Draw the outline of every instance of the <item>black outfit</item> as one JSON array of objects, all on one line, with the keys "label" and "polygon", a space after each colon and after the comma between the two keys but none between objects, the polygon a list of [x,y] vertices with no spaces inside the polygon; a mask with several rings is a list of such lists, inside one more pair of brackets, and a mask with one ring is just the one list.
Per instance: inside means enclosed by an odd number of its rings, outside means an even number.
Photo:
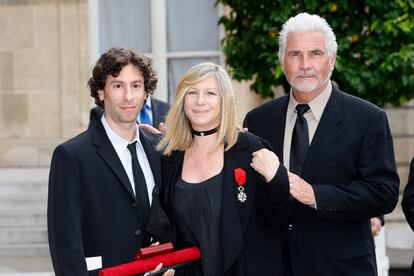
[{"label": "black outfit", "polygon": [[[237,144],[224,153],[224,164],[222,180],[220,182],[221,194],[214,195],[218,199],[207,200],[198,207],[202,209],[207,204],[220,205],[219,237],[220,247],[215,249],[216,245],[212,245],[215,252],[208,253],[221,255],[221,275],[283,275],[280,235],[268,228],[270,222],[281,221],[278,215],[289,210],[289,186],[285,168],[280,166],[273,180],[266,184],[260,175],[250,167],[252,152],[269,145],[264,141],[250,133],[240,133]],[[162,163],[162,187],[160,196],[167,212],[171,219],[178,233],[174,244],[179,247],[186,247],[191,246],[191,241],[188,236],[188,231],[181,228],[186,227],[184,223],[190,220],[192,224],[201,223],[198,219],[183,219],[176,211],[182,207],[177,205],[177,199],[182,198],[185,194],[177,181],[181,176],[184,152],[175,152],[170,156],[165,158]],[[246,183],[243,187],[248,199],[244,202],[237,201],[238,184],[236,183],[234,169],[240,168],[246,172]],[[211,190],[203,194],[205,200],[211,194]],[[206,231],[207,226],[197,228],[201,232]],[[214,214],[217,210],[214,206],[211,213],[214,221]],[[184,212],[180,215],[189,215]],[[215,228],[214,223],[210,227]]]},{"label": "black outfit", "polygon": [[[203,275],[220,275],[221,269],[221,259],[220,222],[222,189],[223,181],[223,175],[221,173],[200,183],[188,183],[181,179],[178,180],[175,188],[174,211],[177,227],[182,239],[189,244],[197,244],[201,251],[202,259],[201,258]],[[201,272],[201,269],[196,270]]]},{"label": "black outfit", "polygon": [[[375,248],[370,225],[370,218],[392,212],[398,202],[399,182],[394,155],[392,138],[385,112],[371,103],[339,91],[333,87],[332,93],[324,110],[309,148],[303,167],[302,178],[313,186],[318,209],[312,208],[297,201],[293,201],[292,214],[283,228],[284,239],[288,244],[289,251],[285,252],[285,259],[292,262],[292,273],[296,276],[316,275],[321,276],[377,276],[376,267]],[[286,96],[270,101],[246,114],[245,125],[249,131],[269,141],[279,159],[283,161],[283,151],[286,114],[290,96]]]},{"label": "black outfit", "polygon": [[[410,165],[410,167],[409,176],[407,184],[404,190],[402,202],[402,208],[405,215],[405,217],[412,230],[414,231],[414,156],[413,158]],[[414,276],[414,260],[411,268],[410,275],[410,276]]]},{"label": "black outfit", "polygon": [[[49,244],[54,269],[57,276],[88,276],[85,258],[90,257],[101,256],[103,268],[121,264],[131,261],[134,254],[142,247],[149,245],[150,237],[145,231],[136,199],[126,172],[100,121],[95,125],[76,137],[58,146],[53,153],[49,178],[48,211],[47,215]],[[156,185],[160,182],[161,155],[155,149],[156,139],[150,135],[140,130],[140,139],[151,167]],[[97,271],[91,271],[88,275],[97,275]]]}]

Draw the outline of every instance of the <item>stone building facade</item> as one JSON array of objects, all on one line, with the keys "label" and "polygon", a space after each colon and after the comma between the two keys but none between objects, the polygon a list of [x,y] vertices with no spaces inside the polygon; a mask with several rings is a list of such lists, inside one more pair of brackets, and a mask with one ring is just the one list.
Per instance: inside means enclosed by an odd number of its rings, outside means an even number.
[{"label": "stone building facade", "polygon": [[[86,85],[90,72],[88,45],[88,19],[87,0],[0,0],[0,168],[27,167],[49,167],[52,151],[57,145],[87,128],[89,112],[92,102]],[[386,108],[394,139],[395,151],[401,182],[401,192],[407,180],[409,162],[414,154],[414,101],[400,108]],[[386,217],[388,225],[387,239],[391,246],[398,247],[402,239],[405,244],[409,241],[411,246],[408,250],[412,252],[413,240],[398,206],[394,213]],[[247,111],[262,102],[258,96],[248,92],[248,83],[235,83],[235,87],[238,92],[240,116],[240,122]],[[400,233],[402,228],[404,233],[402,237],[392,233]]]},{"label": "stone building facade", "polygon": [[49,166],[52,150],[60,142],[84,129],[87,124],[88,112],[91,103],[86,86],[89,71],[88,64],[87,17],[86,0],[0,0],[0,167],[43,166]]}]

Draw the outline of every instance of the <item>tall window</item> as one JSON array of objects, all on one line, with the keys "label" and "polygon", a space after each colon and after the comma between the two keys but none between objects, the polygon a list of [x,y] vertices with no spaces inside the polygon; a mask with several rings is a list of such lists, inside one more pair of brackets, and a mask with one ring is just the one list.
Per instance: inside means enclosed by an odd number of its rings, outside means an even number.
[{"label": "tall window", "polygon": [[135,49],[145,53],[151,53],[151,38],[150,5],[150,0],[119,0],[115,1],[111,0],[99,0],[99,29],[100,35],[99,40],[99,50],[100,54],[106,51],[113,46],[122,46]]},{"label": "tall window", "polygon": [[97,26],[99,34],[97,38],[98,42],[95,47],[100,49],[92,49],[97,55],[107,51],[110,47],[121,46],[132,48],[144,53],[152,58],[154,68],[158,72],[159,82],[155,96],[163,100],[171,100],[176,86],[182,74],[192,66],[203,61],[211,61],[217,63],[222,63],[220,48],[220,33],[218,25],[219,8],[214,5],[215,0],[119,0],[115,1],[109,0],[88,0],[96,3],[98,7]]}]

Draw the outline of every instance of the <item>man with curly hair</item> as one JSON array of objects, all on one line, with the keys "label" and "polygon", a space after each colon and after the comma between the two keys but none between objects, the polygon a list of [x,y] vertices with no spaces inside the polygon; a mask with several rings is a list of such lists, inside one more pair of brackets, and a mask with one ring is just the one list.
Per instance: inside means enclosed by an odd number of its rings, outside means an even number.
[{"label": "man with curly hair", "polygon": [[160,155],[154,150],[156,141],[152,136],[138,129],[136,119],[149,94],[153,93],[157,83],[157,79],[148,58],[129,49],[121,48],[113,48],[101,55],[93,70],[92,76],[88,83],[91,93],[97,105],[103,108],[104,116],[88,130],[58,146],[53,153],[49,179],[48,216],[48,230],[50,251],[56,275],[97,275],[98,269],[116,265],[130,261],[139,248],[149,245],[150,237],[144,228],[146,224],[154,185],[159,182],[160,170]]}]

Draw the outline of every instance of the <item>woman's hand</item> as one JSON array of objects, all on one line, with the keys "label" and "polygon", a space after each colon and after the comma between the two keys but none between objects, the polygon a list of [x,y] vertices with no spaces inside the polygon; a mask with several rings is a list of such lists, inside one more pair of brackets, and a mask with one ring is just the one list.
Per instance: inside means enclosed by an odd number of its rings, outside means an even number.
[{"label": "woman's hand", "polygon": [[[162,265],[164,264],[160,263],[155,269],[151,271],[144,274],[144,276],[151,276],[152,274],[157,272],[161,270],[162,269]],[[175,270],[173,269],[169,269],[165,271],[162,275],[165,276],[173,276],[175,274]]]},{"label": "woman's hand", "polygon": [[162,275],[165,276],[173,276],[175,274],[175,270],[173,269],[169,269]]},{"label": "woman's hand", "polygon": [[259,173],[265,178],[266,182],[270,182],[274,177],[279,167],[280,163],[279,159],[276,155],[276,154],[271,151],[267,149],[264,148],[257,151],[252,154],[252,161],[251,165],[253,169]]}]

